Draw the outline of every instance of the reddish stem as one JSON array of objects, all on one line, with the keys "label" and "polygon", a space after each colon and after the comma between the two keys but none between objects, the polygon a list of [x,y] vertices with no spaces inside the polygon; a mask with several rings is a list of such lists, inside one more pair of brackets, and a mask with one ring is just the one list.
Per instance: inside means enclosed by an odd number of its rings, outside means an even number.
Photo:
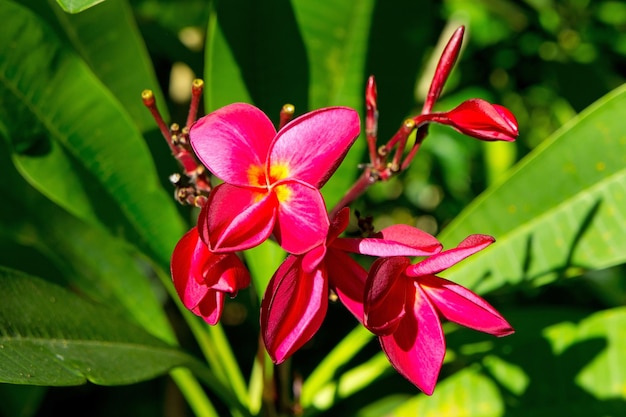
[{"label": "reddish stem", "polygon": [[204,84],[203,79],[194,79],[192,85],[192,96],[187,119],[185,127],[191,128],[192,124],[196,121],[200,100],[203,92]]}]

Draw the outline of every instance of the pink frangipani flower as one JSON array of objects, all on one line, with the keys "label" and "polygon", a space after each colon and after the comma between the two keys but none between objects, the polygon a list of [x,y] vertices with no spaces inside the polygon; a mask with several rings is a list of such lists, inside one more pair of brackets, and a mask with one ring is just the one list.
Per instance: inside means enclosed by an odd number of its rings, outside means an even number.
[{"label": "pink frangipani flower", "polygon": [[434,390],[446,350],[440,316],[461,325],[497,336],[504,336],[513,333],[512,327],[496,310],[483,299],[466,288],[435,275],[490,245],[495,240],[489,235],[471,235],[460,243],[456,248],[439,253],[413,265],[408,257],[394,257],[379,259],[372,266],[365,285],[364,325],[379,337],[382,348],[395,369],[425,393],[431,395]]},{"label": "pink frangipani flower", "polygon": [[191,128],[190,139],[194,151],[205,166],[224,182],[213,190],[199,217],[198,227],[201,237],[213,252],[227,252],[248,249],[261,243],[273,233],[280,245],[290,253],[301,254],[321,244],[326,239],[329,223],[324,202],[319,189],[336,169],[359,133],[359,118],[356,111],[343,107],[325,108],[308,113],[291,121],[277,133],[269,118],[259,109],[249,104],[237,103],[220,109],[198,120]]},{"label": "pink frangipani flower", "polygon": [[321,245],[302,255],[290,255],[270,280],[263,299],[261,309],[261,330],[267,351],[274,362],[279,363],[291,355],[309,340],[318,330],[325,316],[328,305],[329,288],[333,289],[345,306],[362,322],[363,314],[363,293],[367,271],[349,256],[349,252],[375,256],[427,256],[441,251],[441,244],[432,236],[418,229],[403,225],[397,225],[389,227],[369,238],[338,238],[348,225],[349,219],[349,208],[344,208],[338,214],[331,224],[325,245]]},{"label": "pink frangipani flower", "polygon": [[214,325],[219,321],[222,312],[225,294],[234,297],[239,290],[248,286],[250,282],[249,272],[235,253],[216,254],[211,252],[199,237],[198,231],[195,227],[182,237],[175,247],[171,261],[171,273],[175,288],[185,307],[204,319],[207,323]]}]

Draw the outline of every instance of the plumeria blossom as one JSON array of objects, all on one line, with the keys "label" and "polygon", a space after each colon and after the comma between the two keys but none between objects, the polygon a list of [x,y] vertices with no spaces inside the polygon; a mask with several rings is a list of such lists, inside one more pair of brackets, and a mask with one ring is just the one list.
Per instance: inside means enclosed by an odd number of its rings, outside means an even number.
[{"label": "plumeria blossom", "polygon": [[171,273],[176,290],[185,307],[204,319],[207,323],[214,325],[219,321],[222,312],[225,294],[234,297],[239,290],[248,286],[250,282],[250,274],[238,257],[233,253],[220,254],[212,253],[199,237],[198,231],[195,227],[182,237],[175,247],[171,261]]},{"label": "plumeria blossom", "polygon": [[396,370],[428,395],[432,394],[443,362],[446,348],[440,317],[470,328],[497,336],[504,336],[513,333],[512,327],[496,310],[483,299],[466,288],[435,275],[490,245],[495,240],[489,235],[471,235],[453,249],[441,252],[413,265],[408,257],[392,257],[377,260],[372,266],[365,285],[364,325],[378,336],[383,350]]},{"label": "plumeria blossom", "polygon": [[361,321],[363,316],[363,292],[367,275],[367,271],[350,257],[349,253],[355,253],[374,256],[425,256],[435,254],[441,250],[441,244],[432,236],[418,229],[404,225],[394,225],[368,238],[340,238],[339,236],[349,224],[349,208],[343,208],[331,224],[326,242],[303,255],[290,255],[270,279],[261,307],[261,330],[267,351],[274,362],[279,363],[291,355],[312,337],[318,330],[325,316],[328,305],[329,288],[333,289],[345,306]]},{"label": "plumeria blossom", "polygon": [[190,142],[197,156],[208,169],[225,182],[213,189],[200,214],[198,225],[200,235],[211,251],[220,253],[248,249],[261,243],[273,233],[280,245],[290,253],[301,254],[321,244],[326,238],[329,225],[325,204],[318,189],[324,184],[336,169],[359,133],[359,116],[355,110],[344,107],[333,107],[316,110],[294,119],[277,133],[269,118],[259,109],[249,104],[237,103],[222,108],[198,120],[190,130]]}]

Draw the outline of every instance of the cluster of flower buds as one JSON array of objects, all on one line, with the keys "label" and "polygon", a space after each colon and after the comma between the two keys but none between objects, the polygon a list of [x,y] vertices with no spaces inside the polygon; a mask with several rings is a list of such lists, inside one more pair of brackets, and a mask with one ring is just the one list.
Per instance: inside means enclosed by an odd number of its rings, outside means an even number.
[{"label": "cluster of flower buds", "polygon": [[[334,173],[360,132],[359,113],[347,107],[333,107],[316,110],[291,120],[293,105],[283,108],[278,132],[263,111],[249,104],[235,103],[213,112],[193,123],[195,111],[193,102],[183,141],[174,141],[172,131],[159,124],[176,158],[182,163],[190,198],[201,208],[197,224],[179,241],[172,256],[171,271],[175,287],[185,306],[210,324],[220,321],[225,295],[232,296],[250,284],[250,274],[236,253],[253,248],[271,237],[289,254],[271,278],[262,301],[260,316],[262,337],[269,355],[276,364],[282,362],[306,343],[319,329],[326,314],[330,293],[335,294],[360,323],[380,338],[381,345],[392,365],[404,376],[428,395],[433,392],[446,351],[440,317],[467,327],[499,336],[510,334],[513,330],[503,317],[484,300],[467,289],[437,276],[442,271],[493,243],[492,236],[471,235],[455,248],[444,251],[436,238],[421,230],[407,225],[395,225],[359,238],[342,237],[350,218],[349,204],[372,183],[389,178],[407,167],[426,135],[429,123],[446,124],[470,136],[485,140],[514,140],[517,135],[517,122],[506,108],[477,99],[468,100],[449,112],[431,112],[457,56],[463,34],[461,27],[454,35],[443,53],[421,115],[408,119],[386,145],[376,147],[377,126],[376,87],[371,77],[366,88],[366,136],[371,156],[361,178],[329,214],[319,190]],[[352,255],[364,255],[377,257],[368,272]],[[202,166],[223,182],[213,189]],[[415,131],[416,143],[406,152],[407,139]],[[144,94],[144,100],[151,110],[155,108],[150,94]],[[409,257],[423,257],[414,265]]]}]

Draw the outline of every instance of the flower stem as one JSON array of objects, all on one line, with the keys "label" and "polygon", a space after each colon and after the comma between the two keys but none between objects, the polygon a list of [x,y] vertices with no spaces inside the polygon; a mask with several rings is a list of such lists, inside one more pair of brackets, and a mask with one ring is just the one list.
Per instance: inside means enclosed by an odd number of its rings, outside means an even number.
[{"label": "flower stem", "polygon": [[369,187],[377,181],[376,176],[370,167],[367,167],[350,189],[329,213],[329,218],[333,219],[341,209],[349,205],[365,192]]}]

